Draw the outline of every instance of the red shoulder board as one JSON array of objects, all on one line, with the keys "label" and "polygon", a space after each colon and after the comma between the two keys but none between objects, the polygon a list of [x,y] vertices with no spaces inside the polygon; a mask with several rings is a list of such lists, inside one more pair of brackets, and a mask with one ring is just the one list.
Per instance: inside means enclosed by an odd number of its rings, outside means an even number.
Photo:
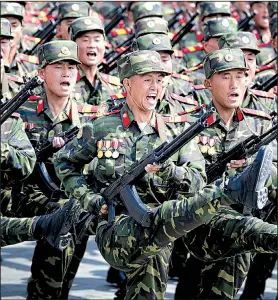
[{"label": "red shoulder board", "polygon": [[190,53],[203,50],[204,49],[202,44],[198,44],[194,46],[191,46],[184,48],[181,49],[183,53]]},{"label": "red shoulder board", "polygon": [[16,55],[18,56],[18,57],[20,61],[26,61],[33,64],[39,64],[39,62],[38,57],[34,56],[26,55],[21,53]]},{"label": "red shoulder board", "polygon": [[258,47],[259,48],[266,47],[273,44],[272,43],[271,41],[267,42],[262,42],[257,45]]},{"label": "red shoulder board", "polygon": [[256,110],[252,109],[245,108],[241,108],[242,111],[246,114],[253,115],[257,116],[264,117],[271,120],[273,118],[270,115],[263,111]]},{"label": "red shoulder board", "polygon": [[203,39],[202,32],[199,30],[197,30],[196,33],[196,37],[198,42],[201,42]]},{"label": "red shoulder board", "polygon": [[256,68],[256,73],[260,72],[264,70],[273,69],[275,68],[275,65],[274,64],[271,64],[267,65],[263,65]]},{"label": "red shoulder board", "polygon": [[185,69],[184,72],[187,73],[193,72],[199,69],[203,68],[203,64],[200,64],[196,66],[188,69]]},{"label": "red shoulder board", "polygon": [[251,91],[254,95],[259,96],[265,98],[269,98],[274,99],[276,98],[275,94],[274,94],[270,92],[260,91],[262,90],[251,89]]},{"label": "red shoulder board", "polygon": [[61,38],[62,36],[62,34],[61,33],[57,33],[54,37],[55,38]]},{"label": "red shoulder board", "polygon": [[117,28],[113,30],[111,30],[111,35],[114,37],[125,35],[130,34],[132,33],[132,29],[130,28]]},{"label": "red shoulder board", "polygon": [[99,106],[94,106],[89,104],[85,104],[83,105],[78,105],[77,108],[79,112],[86,113],[97,113],[97,112],[99,108]]},{"label": "red shoulder board", "polygon": [[193,87],[195,90],[199,90],[206,89],[204,85],[193,85]]},{"label": "red shoulder board", "polygon": [[191,108],[190,108],[178,113],[178,115],[190,114],[191,113],[199,111],[199,110],[203,107],[199,105]]},{"label": "red shoulder board", "polygon": [[177,74],[173,73],[171,76],[175,78],[178,78],[184,80],[184,81],[193,82],[193,78],[187,75],[181,74]]},{"label": "red shoulder board", "polygon": [[173,94],[172,92],[171,97],[174,99],[180,102],[193,105],[197,106],[198,104],[198,102],[194,100],[192,96],[189,96],[183,97],[174,93]]},{"label": "red shoulder board", "polygon": [[29,97],[28,100],[31,101],[37,101],[42,98],[39,96],[38,96],[33,95]]},{"label": "red shoulder board", "polygon": [[179,123],[188,122],[190,120],[188,116],[184,115],[179,115],[177,116],[163,116],[163,119],[165,123]]},{"label": "red shoulder board", "polygon": [[253,35],[254,33],[258,41],[259,39],[260,41],[260,36],[259,32],[255,29],[252,31]]},{"label": "red shoulder board", "polygon": [[181,58],[185,55],[184,54],[182,50],[174,49],[173,48],[174,52],[174,56],[177,58]]},{"label": "red shoulder board", "polygon": [[23,79],[22,78],[22,77],[16,75],[8,74],[7,73],[7,78],[10,82],[11,81],[19,83],[24,83]]},{"label": "red shoulder board", "polygon": [[111,97],[114,101],[115,100],[126,98],[127,92],[122,92],[124,93],[119,93],[110,95],[110,99]]}]

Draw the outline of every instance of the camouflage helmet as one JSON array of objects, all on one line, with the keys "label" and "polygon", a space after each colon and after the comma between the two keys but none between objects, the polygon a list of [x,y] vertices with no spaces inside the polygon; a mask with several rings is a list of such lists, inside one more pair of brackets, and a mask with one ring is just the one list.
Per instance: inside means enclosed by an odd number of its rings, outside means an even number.
[{"label": "camouflage helmet", "polygon": [[161,34],[149,34],[143,35],[137,38],[133,46],[135,51],[136,50],[143,50],[162,51],[167,52],[172,55],[174,51],[173,51],[170,38],[169,38],[168,34],[163,34],[159,33]]},{"label": "camouflage helmet", "polygon": [[23,19],[23,10],[22,6],[18,3],[14,2],[1,2],[1,17],[7,17],[9,16],[14,17],[20,20],[21,22]]},{"label": "camouflage helmet", "polygon": [[239,48],[243,50],[249,50],[255,53],[256,54],[260,53],[260,50],[258,49],[256,36],[253,33],[249,32],[244,32],[240,31],[236,33],[231,33],[223,35],[218,41],[219,49],[228,48]]},{"label": "camouflage helmet", "polygon": [[205,58],[204,59],[204,65],[205,75],[208,80],[212,75],[216,73],[234,69],[242,69],[247,71],[248,69],[246,63],[244,54],[241,49],[221,49],[219,50],[213,51],[207,54]]},{"label": "camouflage helmet", "polygon": [[206,17],[215,15],[220,14],[224,16],[231,16],[230,2],[201,2],[200,7],[200,17],[202,21],[205,17]]},{"label": "camouflage helmet", "polygon": [[5,18],[1,18],[1,32],[0,30],[1,37],[8,38],[8,39],[12,39],[14,38],[11,33],[11,26],[9,20]]},{"label": "camouflage helmet", "polygon": [[105,35],[104,26],[101,20],[98,16],[92,16],[88,17],[85,17],[79,18],[73,21],[70,26],[69,29],[69,35],[71,40],[76,40],[77,36],[85,32],[92,31],[98,31],[104,35]]},{"label": "camouflage helmet", "polygon": [[168,33],[168,23],[164,18],[156,17],[145,17],[147,18],[140,19],[134,24],[135,34],[136,38],[142,35],[150,33]]},{"label": "camouflage helmet", "polygon": [[274,38],[278,33],[278,16],[274,18],[273,17],[270,23],[270,29],[272,38],[274,39]]},{"label": "camouflage helmet", "polygon": [[60,20],[62,21],[63,19],[72,18],[77,18],[89,16],[90,10],[90,6],[88,2],[61,2],[58,7],[58,15]]},{"label": "camouflage helmet", "polygon": [[39,63],[41,68],[42,68],[49,64],[53,64],[59,61],[66,61],[64,60],[76,62],[74,63],[79,64],[81,63],[78,58],[78,48],[76,43],[72,41],[64,40],[62,41],[53,41],[43,44],[39,47],[38,53]]},{"label": "camouflage helmet", "polygon": [[235,18],[229,17],[225,17],[223,18],[217,18],[211,19],[207,21],[203,24],[202,31],[204,41],[206,41],[214,37],[219,37],[223,35],[223,34],[232,33],[236,33],[238,24]]},{"label": "camouflage helmet", "polygon": [[276,13],[278,13],[278,6],[277,1],[269,1],[268,6],[269,15],[272,19],[272,16]]},{"label": "camouflage helmet", "polygon": [[144,50],[142,51],[138,51],[132,52],[119,59],[117,63],[119,76],[121,83],[126,78],[130,78],[131,76],[144,74],[152,72],[160,72],[166,75],[171,74],[167,72],[162,65],[160,55],[154,51]]},{"label": "camouflage helmet", "polygon": [[163,17],[163,14],[161,4],[160,2],[139,2],[134,5],[132,9],[133,18],[134,22],[137,22],[139,19],[152,16]]}]

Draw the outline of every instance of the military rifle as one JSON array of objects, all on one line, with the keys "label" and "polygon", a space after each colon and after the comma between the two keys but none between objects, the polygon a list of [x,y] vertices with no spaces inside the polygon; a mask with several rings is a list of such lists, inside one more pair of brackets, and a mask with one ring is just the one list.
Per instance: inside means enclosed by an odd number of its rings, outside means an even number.
[{"label": "military rifle", "polygon": [[124,12],[126,11],[127,7],[123,5],[122,5],[118,7],[117,7],[115,15],[111,21],[105,27],[105,34],[108,35],[113,28],[124,18]]},{"label": "military rifle", "polygon": [[168,21],[168,28],[170,29],[179,21],[178,16],[185,11],[185,8],[184,7],[180,7],[180,8],[175,9],[175,13],[173,17]]},{"label": "military rifle", "polygon": [[192,15],[191,15],[189,20],[180,30],[173,38],[171,42],[173,48],[176,44],[178,44],[181,39],[192,29],[195,24],[193,21],[195,20],[195,19],[199,14],[199,12],[197,11]]},{"label": "military rifle", "polygon": [[[52,138],[42,143],[38,143],[37,145],[34,145],[35,151],[37,157],[37,161],[34,173],[31,175],[35,177],[39,187],[44,194],[52,201],[59,200],[61,193],[59,186],[55,182],[54,177],[58,182],[58,180],[54,172],[49,173],[49,171],[46,166],[45,163],[54,153],[59,151],[61,148],[54,148],[52,144]],[[80,129],[76,126],[71,129],[65,132],[59,134],[56,136],[63,138],[66,144],[70,142],[77,134]]]},{"label": "military rifle", "polygon": [[11,100],[7,101],[1,106],[0,111],[1,120],[0,123],[1,125],[26,101],[27,101],[30,96],[33,95],[33,89],[41,85],[43,81],[40,77],[36,76],[29,81],[25,84],[25,85]]},{"label": "military rifle", "polygon": [[258,13],[257,9],[256,11],[255,9],[250,15],[249,11],[246,10],[245,12],[246,16],[246,18],[245,18],[238,23],[238,31],[248,31],[250,26],[250,22]]},{"label": "military rifle", "polygon": [[260,136],[254,134],[242,142],[238,144],[228,151],[223,152],[217,157],[216,162],[210,165],[206,169],[207,179],[209,184],[213,182],[217,179],[221,177],[225,171],[227,164],[232,160],[237,160],[252,156],[263,146],[268,144],[278,137],[277,132],[278,124],[275,124],[274,126]]},{"label": "military rifle", "polygon": [[136,180],[141,177],[146,173],[145,168],[148,164],[157,164],[159,165],[164,163],[175,153],[196,136],[204,129],[213,123],[213,118],[208,118],[215,112],[215,108],[212,108],[207,111],[187,129],[170,142],[165,142],[155,149],[149,154],[141,159],[140,161],[133,163],[128,171],[106,188],[102,195],[108,206],[108,219],[110,223],[114,221],[115,215],[115,205],[119,203],[119,198],[121,199],[130,215],[140,224],[145,227],[150,227],[152,222],[152,211],[144,204],[142,202],[134,186]]},{"label": "military rifle", "polygon": [[274,74],[273,76],[269,78],[264,82],[263,83],[257,82],[252,86],[252,89],[255,89],[263,91],[268,91],[272,88],[276,86],[277,86],[278,80],[277,74]]}]

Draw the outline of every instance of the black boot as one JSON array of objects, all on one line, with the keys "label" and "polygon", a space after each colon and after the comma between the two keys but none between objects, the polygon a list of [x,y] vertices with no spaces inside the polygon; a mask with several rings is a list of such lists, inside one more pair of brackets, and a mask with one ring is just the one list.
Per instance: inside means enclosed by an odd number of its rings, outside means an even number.
[{"label": "black boot", "polygon": [[39,216],[34,218],[34,222],[32,226],[33,234],[34,238],[38,240],[44,238],[54,247],[59,249],[63,249],[67,240],[70,235],[69,231],[73,225],[77,222],[79,217],[81,208],[79,203],[76,199],[72,198],[66,203],[62,209],[57,210],[51,214]]},{"label": "black boot", "polygon": [[261,209],[266,205],[268,198],[268,191],[265,184],[271,174],[272,168],[272,151],[271,146],[267,145],[260,148],[255,159],[252,164],[247,167],[244,171],[240,173],[236,176],[231,178],[228,183],[225,189],[225,194],[237,202],[242,204],[248,207],[254,208]]}]

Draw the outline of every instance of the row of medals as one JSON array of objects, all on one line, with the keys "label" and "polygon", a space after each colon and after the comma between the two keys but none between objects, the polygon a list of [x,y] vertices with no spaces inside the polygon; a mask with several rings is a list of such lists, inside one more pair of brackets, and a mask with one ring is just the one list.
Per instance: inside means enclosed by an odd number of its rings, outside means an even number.
[{"label": "row of medals", "polygon": [[[103,156],[106,158],[111,158],[111,157],[115,159],[119,157],[119,152],[116,150],[118,147],[119,142],[118,141],[114,141],[111,143],[111,141],[105,140],[101,140],[97,142],[97,149],[98,147],[97,156],[98,158],[102,158]],[[112,147],[111,149],[110,144]],[[114,151],[111,151],[112,150]]]}]

